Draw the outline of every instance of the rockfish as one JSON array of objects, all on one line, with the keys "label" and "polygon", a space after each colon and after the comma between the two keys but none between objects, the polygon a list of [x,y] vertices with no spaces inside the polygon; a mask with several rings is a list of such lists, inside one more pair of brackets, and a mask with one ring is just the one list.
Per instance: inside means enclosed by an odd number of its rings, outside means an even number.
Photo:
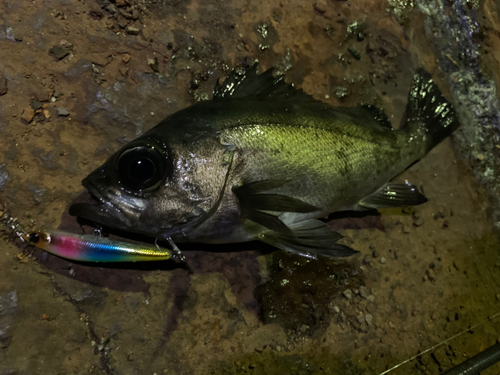
[{"label": "rockfish", "polygon": [[404,126],[397,130],[392,128],[385,114],[374,106],[334,107],[321,102],[285,83],[283,76],[274,77],[271,69],[258,76],[255,65],[242,75],[232,72],[222,85],[217,82],[212,99],[176,112],[114,154],[100,167],[83,180],[82,184],[100,203],[80,203],[72,205],[70,213],[109,227],[176,242],[229,243],[259,240],[284,250],[312,258],[319,256],[340,257],[352,255],[357,251],[337,242],[343,237],[319,219],[335,211],[373,209],[421,204],[428,200],[411,183],[389,182],[448,136],[459,126],[454,110],[426,71],[421,70],[415,75],[410,90]]}]

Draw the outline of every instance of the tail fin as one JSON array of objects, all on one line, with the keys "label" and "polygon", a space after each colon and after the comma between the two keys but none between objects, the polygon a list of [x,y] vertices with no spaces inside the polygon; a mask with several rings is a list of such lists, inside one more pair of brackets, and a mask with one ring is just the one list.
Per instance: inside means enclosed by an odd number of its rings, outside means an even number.
[{"label": "tail fin", "polygon": [[438,87],[434,82],[430,74],[423,69],[419,69],[412,82],[406,112],[406,128],[415,136],[419,137],[425,144],[426,152],[433,148],[451,134],[455,130],[460,126],[454,110],[450,103],[444,98]]}]

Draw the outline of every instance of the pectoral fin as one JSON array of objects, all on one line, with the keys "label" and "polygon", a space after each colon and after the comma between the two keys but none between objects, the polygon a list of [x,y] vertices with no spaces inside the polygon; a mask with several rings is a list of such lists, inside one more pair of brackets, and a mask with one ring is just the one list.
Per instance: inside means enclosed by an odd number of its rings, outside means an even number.
[{"label": "pectoral fin", "polygon": [[345,245],[337,244],[337,241],[344,237],[337,232],[334,232],[327,224],[317,220],[309,220],[289,226],[290,233],[284,233],[272,231],[266,232],[259,235],[259,240],[286,251],[313,259],[317,259],[318,256],[334,258],[350,256],[358,252]]},{"label": "pectoral fin", "polygon": [[383,208],[387,208],[409,206],[418,205],[427,202],[428,200],[423,194],[419,192],[416,186],[408,182],[391,182],[386,184],[372,194],[360,200],[357,205],[363,208],[374,209]]},{"label": "pectoral fin", "polygon": [[265,180],[250,183],[231,189],[239,201],[241,216],[246,219],[251,220],[267,228],[277,232],[290,234],[290,229],[276,216],[262,211],[281,212],[290,212],[305,213],[315,211],[319,209],[299,199],[279,194],[265,193],[265,192],[282,186],[288,182],[285,180]]}]

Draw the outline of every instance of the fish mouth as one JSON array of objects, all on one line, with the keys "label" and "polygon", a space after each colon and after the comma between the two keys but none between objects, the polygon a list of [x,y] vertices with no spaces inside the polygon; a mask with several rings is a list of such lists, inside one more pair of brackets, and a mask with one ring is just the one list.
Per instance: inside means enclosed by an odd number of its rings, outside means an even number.
[{"label": "fish mouth", "polygon": [[125,216],[121,210],[116,207],[113,199],[108,197],[108,194],[104,194],[87,179],[82,180],[82,185],[86,188],[94,200],[93,202],[77,203],[72,204],[69,209],[69,214],[104,226],[115,228],[121,230],[127,230],[132,224],[129,219]]}]

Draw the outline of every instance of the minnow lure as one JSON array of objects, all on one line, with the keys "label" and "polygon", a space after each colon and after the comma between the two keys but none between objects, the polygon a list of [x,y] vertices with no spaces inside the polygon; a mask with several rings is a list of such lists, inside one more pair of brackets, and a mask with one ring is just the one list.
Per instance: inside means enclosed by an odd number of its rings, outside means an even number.
[{"label": "minnow lure", "polygon": [[81,235],[63,231],[55,230],[50,232],[40,231],[33,231],[23,235],[23,239],[27,242],[50,253],[72,260],[92,262],[123,262],[154,261],[167,260],[173,258],[184,260],[184,257],[174,243],[174,250],[165,249],[147,245],[118,241],[96,235]]},{"label": "minnow lure", "polygon": [[5,213],[0,219],[11,230],[22,240],[48,252],[67,259],[90,262],[122,262],[155,261],[167,260],[172,258],[184,261],[185,258],[173,241],[169,238],[167,239],[174,250],[162,249],[157,245],[153,246],[113,240],[99,235],[80,235],[58,230],[50,231],[26,231],[20,224],[18,220]]}]

